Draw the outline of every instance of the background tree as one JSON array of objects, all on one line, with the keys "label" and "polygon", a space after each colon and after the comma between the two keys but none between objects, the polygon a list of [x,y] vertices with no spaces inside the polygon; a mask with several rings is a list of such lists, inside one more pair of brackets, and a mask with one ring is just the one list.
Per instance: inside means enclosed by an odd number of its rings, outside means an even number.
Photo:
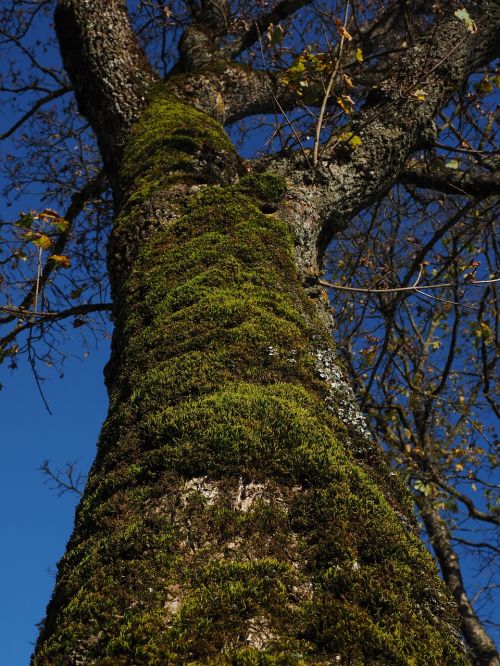
[{"label": "background tree", "polygon": [[[351,234],[344,240],[356,250],[349,252],[344,243],[339,243],[333,264],[339,279],[336,291],[344,296],[337,299],[340,348],[363,397],[362,403],[374,429],[386,443],[394,464],[403,471],[413,491],[415,500],[444,576],[463,612],[464,626],[469,622],[471,633],[479,629],[472,611],[471,596],[466,593],[459,558],[473,555],[483,574],[478,596],[488,597],[496,589],[495,574],[498,517],[494,494],[494,472],[496,464],[496,443],[491,404],[495,377],[497,316],[495,284],[488,279],[480,297],[473,292],[482,285],[466,276],[477,267],[463,269],[481,257],[492,271],[490,261],[495,250],[492,234],[494,216],[489,204],[464,204],[449,213],[450,230],[439,248],[423,246],[419,241],[425,233],[426,219],[435,221],[427,211],[428,202],[423,198],[424,216],[414,215],[415,229],[407,223],[401,226],[399,216],[405,207],[400,199],[394,218],[387,210],[383,213],[387,235],[378,227],[377,235]],[[430,290],[404,287],[418,279],[436,286],[436,280],[448,286]],[[429,231],[429,237],[437,242],[444,223],[440,218],[439,225]],[[379,210],[365,220],[368,225],[375,225]],[[427,259],[424,266],[416,260],[424,251]],[[366,288],[368,284],[376,285],[373,292]]]},{"label": "background tree", "polygon": [[[50,209],[22,216],[16,225],[21,234],[6,256],[5,354],[13,359],[25,348],[37,378],[36,359],[50,360],[61,348],[51,335],[64,318],[81,327],[89,313],[111,308],[102,295],[99,255],[111,216],[108,196],[96,198],[110,183],[116,212],[108,257],[116,323],[113,354],[107,373],[112,407],[41,639],[37,664],[100,659],[103,663],[214,658],[222,650],[227,660],[312,660],[338,658],[365,663],[459,663],[461,657],[436,579],[406,526],[404,493],[372,444],[330,344],[320,281],[322,255],[334,232],[347,229],[333,256],[332,273],[379,292],[349,304],[352,328],[341,336],[341,347],[354,379],[364,389],[363,406],[407,473],[446,579],[462,610],[462,631],[477,663],[497,663],[494,649],[467,600],[449,536],[451,496],[475,519],[494,524],[494,511],[472,500],[465,483],[489,485],[480,473],[492,452],[474,445],[482,406],[478,394],[493,404],[494,275],[476,279],[477,261],[492,262],[491,203],[465,202],[468,196],[488,197],[498,185],[489,145],[494,117],[479,100],[493,91],[493,75],[471,79],[476,91],[465,94],[468,78],[496,55],[497,4],[355,3],[330,9],[317,3],[283,1],[267,8],[220,2],[173,4],[142,2],[129,7],[134,36],[121,2],[58,2],[56,21],[63,57],[80,109],[96,136],[105,167],[99,165],[88,126],[76,117],[72,105],[41,114],[39,109],[70,92],[64,76],[39,65],[22,40],[36,15],[54,3],[37,2],[24,17],[6,5],[3,17],[5,44],[20,51],[36,67],[24,81],[13,65],[4,91],[28,94],[31,106],[4,136],[36,120],[54,129],[22,136],[38,157],[25,164],[10,158],[7,164],[17,189],[36,178],[51,184],[46,194],[54,208],[76,190],[65,216]],[[229,125],[260,113],[275,114],[269,156],[242,164],[215,122]],[[413,307],[394,288],[423,293],[424,261],[434,264],[431,277],[449,286]],[[463,291],[486,284],[473,325],[462,316]],[[431,377],[447,327],[451,329],[440,378]],[[454,132],[465,161],[441,159]],[[471,326],[477,354],[459,348],[460,331]],[[410,225],[432,220],[432,238],[424,243]],[[7,269],[31,261],[26,286]],[[463,113],[475,137],[473,142],[454,121]],[[63,287],[56,277],[72,262],[76,270]],[[445,202],[414,187],[452,193]],[[77,140],[77,157],[67,150],[67,139]],[[347,223],[374,204],[355,226]],[[375,233],[360,237],[364,221]],[[384,195],[398,181],[407,187]],[[438,136],[438,112],[446,114]],[[385,327],[379,349],[376,330]],[[270,518],[281,514],[280,529]],[[158,75],[147,65],[141,45]]]}]

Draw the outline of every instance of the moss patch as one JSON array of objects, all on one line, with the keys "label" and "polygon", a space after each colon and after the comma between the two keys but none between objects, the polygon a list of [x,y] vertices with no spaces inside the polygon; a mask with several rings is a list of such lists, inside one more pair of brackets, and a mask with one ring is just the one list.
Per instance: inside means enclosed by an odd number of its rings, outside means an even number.
[{"label": "moss patch", "polygon": [[[234,154],[234,148],[220,125],[189,105],[182,102],[163,87],[159,87],[150,94],[150,100],[134,130],[131,138],[126,147],[121,177],[126,182],[132,184],[136,192],[143,185],[149,188],[158,182],[171,183],[176,178],[183,182],[197,176],[194,164],[202,153],[206,155],[205,170],[198,175],[217,177],[217,156],[221,159]],[[133,191],[130,196],[135,199],[137,193]]]},{"label": "moss patch", "polygon": [[271,212],[283,197],[286,191],[287,187],[285,179],[272,173],[263,173],[261,174],[250,174],[241,178],[237,186],[238,191],[253,197],[260,202],[261,209],[265,212]]}]

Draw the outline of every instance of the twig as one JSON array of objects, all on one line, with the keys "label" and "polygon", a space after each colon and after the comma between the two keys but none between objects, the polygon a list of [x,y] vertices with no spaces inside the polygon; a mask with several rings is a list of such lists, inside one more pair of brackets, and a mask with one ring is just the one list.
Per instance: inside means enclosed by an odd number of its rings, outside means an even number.
[{"label": "twig", "polygon": [[[319,280],[316,282],[320,285],[333,289],[351,292],[372,293],[385,293],[408,292],[419,292],[419,290],[427,289],[448,288],[456,286],[454,283],[443,283],[431,285],[420,285],[417,287],[418,281],[412,286],[405,287],[383,288],[384,289],[370,288],[352,287],[334,284],[323,280]],[[481,284],[489,284],[499,282],[500,278],[494,278],[496,279],[484,280],[476,280],[469,282],[465,282],[462,286],[477,286]]]},{"label": "twig", "polygon": [[[273,91],[271,86],[266,78],[266,85],[268,88],[273,101],[277,106],[280,112],[283,116],[285,120],[296,140],[303,154],[310,169],[314,168],[313,167],[305,150],[299,136],[296,131],[277,98]],[[267,74],[262,41],[262,40],[259,28],[257,23],[255,22],[256,27],[257,31],[261,54],[262,61],[264,70]]]},{"label": "twig", "polygon": [[345,37],[345,32],[347,24],[350,0],[347,0],[344,18],[343,29],[340,40],[338,56],[337,56],[334,68],[329,78],[328,82],[322,102],[318,119],[316,126],[315,138],[313,150],[313,167],[317,167],[320,141],[320,136],[324,119],[324,115],[330,94],[340,65]]},{"label": "twig", "polygon": [[42,255],[43,251],[41,245],[38,249],[37,264],[37,273],[35,291],[33,308],[35,316],[37,312],[38,301],[40,290],[40,285],[42,274]]},{"label": "twig", "polygon": [[96,311],[110,311],[114,308],[112,303],[88,303],[75,306],[71,308],[59,312],[45,311],[38,311],[38,312],[12,306],[0,306],[0,311],[6,312],[13,315],[17,318],[35,324],[34,318],[41,320],[47,319],[54,320],[64,319],[73,315],[78,315],[90,313]]},{"label": "twig", "polygon": [[483,154],[489,156],[493,156],[499,154],[500,150],[496,150],[490,151],[473,149],[447,145],[439,143],[440,142],[435,142],[435,146],[439,148],[443,149],[447,151],[459,152],[468,153],[474,153]]},{"label": "twig", "polygon": [[451,304],[470,309],[476,310],[478,309],[476,306],[462,303],[448,299],[441,298],[424,292],[419,289],[414,290],[421,295],[428,298],[442,302]]},{"label": "twig", "polygon": [[44,394],[41,384],[40,378],[36,369],[35,360],[31,343],[33,331],[34,329],[30,328],[28,339],[28,343],[27,348],[29,361],[33,374],[38,390],[44,405],[50,416],[54,415],[49,406]]},{"label": "twig", "polygon": [[81,489],[85,481],[86,475],[80,473],[75,477],[76,462],[67,462],[64,471],[57,469],[55,471],[50,468],[49,461],[45,460],[40,467],[39,471],[46,476],[46,483],[54,482],[56,486],[50,488],[56,490],[59,496],[61,496],[68,492],[74,493],[81,497],[83,493]]},{"label": "twig", "polygon": [[36,113],[42,106],[55,99],[71,91],[70,87],[66,86],[54,91],[42,98],[36,101],[31,108],[6,131],[0,135],[0,141],[9,137],[16,132],[16,130],[20,127]]}]

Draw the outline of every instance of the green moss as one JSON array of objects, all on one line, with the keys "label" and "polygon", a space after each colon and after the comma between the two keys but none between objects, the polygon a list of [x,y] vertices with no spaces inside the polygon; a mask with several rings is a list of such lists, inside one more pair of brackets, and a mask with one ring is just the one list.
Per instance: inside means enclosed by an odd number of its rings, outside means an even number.
[{"label": "green moss", "polygon": [[236,188],[243,193],[256,198],[261,203],[261,207],[276,205],[285,195],[287,188],[286,182],[284,178],[275,174],[269,173],[264,173],[260,174],[256,173],[247,175],[241,178]]},{"label": "green moss", "polygon": [[135,126],[125,148],[120,178],[122,191],[126,192],[126,201],[115,222],[115,230],[133,224],[135,216],[140,213],[140,208],[157,193],[178,183],[206,183],[219,182],[224,179],[224,171],[228,164],[236,165],[238,160],[235,150],[223,129],[218,123],[177,98],[164,86],[157,86],[152,89],[149,100],[141,117]]},{"label": "green moss", "polygon": [[[282,196],[284,184],[272,175],[244,177],[239,185],[207,186],[178,205],[178,216],[140,246],[120,295],[119,335],[115,340],[116,365],[110,410],[86,492],[77,513],[76,529],[59,568],[58,582],[35,664],[65,665],[72,662],[104,665],[225,664],[241,665],[330,664],[339,654],[342,662],[356,665],[453,666],[464,663],[451,609],[431,559],[401,513],[400,490],[395,491],[380,451],[368,442],[356,441],[336,412],[335,397],[315,369],[314,350],[332,345],[301,286],[294,264],[293,236],[284,222],[262,211]],[[154,97],[127,150],[124,172],[129,198],[115,232],[119,235],[141,212],[140,202],[201,173],[193,156],[208,145],[211,155],[229,150],[223,130],[197,112],[162,94]]]},{"label": "green moss", "polygon": [[131,140],[127,143],[121,177],[135,184],[139,176],[141,183],[154,181],[156,176],[162,181],[165,174],[183,173],[189,177],[193,171],[193,156],[200,152],[215,154],[234,154],[234,148],[220,125],[192,107],[184,103],[163,88],[159,88],[151,98],[133,132]]}]

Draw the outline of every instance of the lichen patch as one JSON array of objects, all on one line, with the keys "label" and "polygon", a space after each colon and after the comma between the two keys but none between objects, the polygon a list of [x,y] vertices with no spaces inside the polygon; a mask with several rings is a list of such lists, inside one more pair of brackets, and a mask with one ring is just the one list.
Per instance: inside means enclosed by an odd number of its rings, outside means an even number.
[{"label": "lichen patch", "polygon": [[193,492],[198,493],[205,499],[208,505],[213,504],[217,498],[219,493],[219,489],[217,483],[208,479],[206,476],[189,479],[185,482],[183,491],[181,495],[181,502],[186,504],[189,497]]}]

